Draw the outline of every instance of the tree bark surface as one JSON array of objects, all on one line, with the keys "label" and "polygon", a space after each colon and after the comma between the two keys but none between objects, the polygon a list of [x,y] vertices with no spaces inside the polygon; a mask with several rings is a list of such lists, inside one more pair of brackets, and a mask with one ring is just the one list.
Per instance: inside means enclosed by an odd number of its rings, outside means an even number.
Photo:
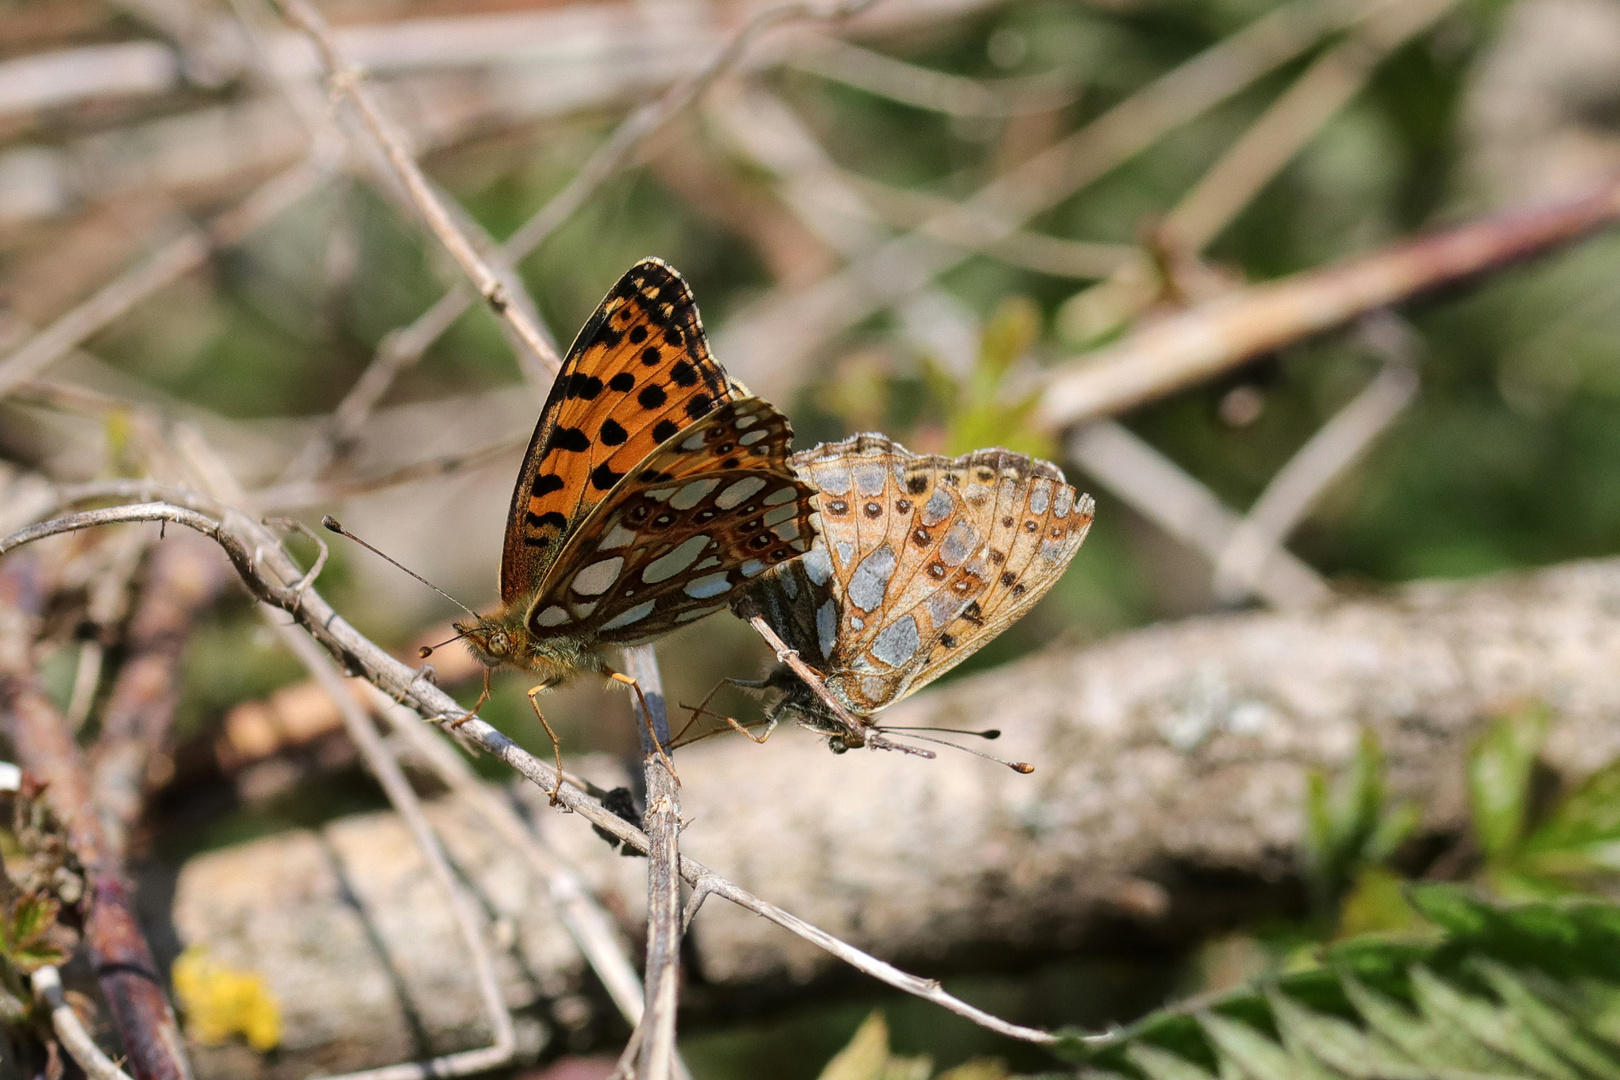
[{"label": "tree bark surface", "polygon": [[[685,819],[681,851],[832,933],[905,967],[937,970],[1105,944],[1120,929],[1177,942],[1218,927],[1294,873],[1307,769],[1349,763],[1364,729],[1377,733],[1387,754],[1393,796],[1419,801],[1427,830],[1454,833],[1465,824],[1462,754],[1485,722],[1502,711],[1536,701],[1556,714],[1546,763],[1573,779],[1620,754],[1620,559],[1457,583],[1427,583],[1313,612],[1227,614],[1148,628],[1093,645],[1058,644],[1037,655],[926,693],[885,713],[886,723],[1003,728],[1000,751],[1037,765],[1031,777],[946,749],[933,761],[882,753],[829,754],[822,742],[795,730],[760,747],[741,739],[711,739],[678,754]],[[449,913],[399,822],[386,813],[350,817],[317,830],[284,834],[193,858],[180,874],[173,916],[181,939],[264,978],[282,1005],[286,1041],[272,1064],[239,1047],[198,1053],[204,1075],[299,1076],[478,1044],[487,1037]],[[526,861],[502,850],[467,810],[445,803],[431,809],[449,851],[490,911],[511,1004],[532,1010],[549,1033],[588,1026],[595,1005],[578,956]],[[810,944],[712,898],[691,928],[690,974],[724,994],[781,989],[828,974],[835,962]],[[598,889],[633,941],[639,934],[645,860],[620,858],[581,823],[545,810],[542,794],[520,790],[547,838]],[[624,783],[610,762],[585,767],[600,784]]]}]

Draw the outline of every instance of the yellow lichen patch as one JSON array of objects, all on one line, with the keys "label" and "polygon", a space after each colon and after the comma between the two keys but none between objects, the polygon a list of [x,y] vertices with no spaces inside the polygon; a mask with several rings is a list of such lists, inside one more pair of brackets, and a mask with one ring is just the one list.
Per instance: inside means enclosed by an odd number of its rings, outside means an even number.
[{"label": "yellow lichen patch", "polygon": [[174,962],[171,972],[175,993],[186,1018],[186,1027],[190,1036],[205,1045],[220,1045],[239,1034],[258,1052],[268,1052],[281,1041],[281,1017],[276,999],[262,977],[253,972],[233,969],[213,961],[202,947],[194,946],[185,950]]}]

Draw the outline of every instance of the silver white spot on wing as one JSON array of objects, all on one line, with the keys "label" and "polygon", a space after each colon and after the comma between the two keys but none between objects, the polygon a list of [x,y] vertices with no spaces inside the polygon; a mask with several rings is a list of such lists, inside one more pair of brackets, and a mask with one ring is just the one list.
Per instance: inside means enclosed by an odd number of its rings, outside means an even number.
[{"label": "silver white spot on wing", "polygon": [[818,641],[823,657],[832,657],[837,638],[837,609],[835,600],[828,598],[816,612],[816,621]]},{"label": "silver white spot on wing", "polygon": [[882,493],[885,486],[885,471],[882,465],[876,464],[858,464],[853,467],[854,481],[859,494],[870,496]]},{"label": "silver white spot on wing", "polygon": [[769,565],[758,559],[750,559],[743,563],[739,570],[742,575],[749,578],[757,576],[767,569]]},{"label": "silver white spot on wing", "polygon": [[855,550],[853,543],[848,541],[836,541],[835,548],[839,563],[847,565],[853,557]]},{"label": "silver white spot on wing", "polygon": [[719,483],[717,477],[691,482],[681,487],[674,497],[669,500],[669,504],[673,509],[684,510],[691,509],[700,503]]},{"label": "silver white spot on wing", "polygon": [[797,521],[790,521],[779,524],[772,528],[771,532],[784,542],[791,542],[799,538],[800,532]]},{"label": "silver white spot on wing", "polygon": [[810,579],[816,586],[825,586],[832,575],[832,565],[830,556],[826,548],[818,544],[811,549],[803,558],[802,565]]},{"label": "silver white spot on wing", "polygon": [[755,424],[762,418],[761,414],[750,410],[739,410],[739,414],[735,421],[735,426],[740,429],[749,427]]},{"label": "silver white spot on wing", "polygon": [[762,520],[765,526],[770,527],[797,518],[798,508],[796,504],[792,504],[777,507],[765,513]]},{"label": "silver white spot on wing", "polygon": [[704,433],[700,431],[694,433],[686,438],[680,445],[681,449],[691,452],[700,451],[704,445]]},{"label": "silver white spot on wing", "polygon": [[1076,494],[1073,488],[1063,486],[1058,489],[1053,508],[1053,515],[1058,518],[1066,517],[1074,504]]},{"label": "silver white spot on wing", "polygon": [[599,550],[611,550],[627,546],[635,539],[635,534],[620,524],[616,524],[597,546]]},{"label": "silver white spot on wing", "polygon": [[708,599],[722,594],[728,591],[731,587],[729,576],[726,571],[702,577],[689,582],[684,586],[683,591],[689,596],[696,599]]},{"label": "silver white spot on wing", "polygon": [[1032,485],[1028,506],[1031,512],[1035,514],[1044,514],[1050,504],[1051,486],[1050,481],[1038,480]]},{"label": "silver white spot on wing", "polygon": [[651,613],[655,605],[655,601],[649,600],[625,610],[602,625],[602,631],[608,631],[624,627],[634,623],[644,618]]},{"label": "silver white spot on wing", "polygon": [[876,637],[870,651],[875,658],[893,667],[900,667],[914,656],[921,644],[920,634],[915,618],[909,615],[885,627]]},{"label": "silver white spot on wing", "polygon": [[954,500],[942,485],[936,488],[925,504],[922,515],[922,521],[925,526],[934,526],[951,514],[954,507]]},{"label": "silver white spot on wing", "polygon": [[956,566],[964,562],[981,541],[976,529],[964,522],[958,522],[948,530],[940,547],[940,558],[949,565]]},{"label": "silver white spot on wing", "polygon": [[766,506],[772,506],[795,499],[798,490],[790,486],[781,488],[773,492],[762,500],[762,504]]},{"label": "silver white spot on wing", "polygon": [[722,491],[715,501],[716,506],[724,510],[729,510],[743,503],[765,487],[767,483],[762,477],[752,476],[734,482]]},{"label": "silver white spot on wing", "polygon": [[710,542],[710,537],[705,534],[697,534],[689,538],[673,550],[650,563],[642,570],[641,577],[642,581],[648,584],[655,584],[667,580],[691,566]]},{"label": "silver white spot on wing", "polygon": [[843,495],[849,492],[851,484],[850,474],[848,468],[841,466],[819,468],[812,470],[815,485],[824,493],[832,495]]},{"label": "silver white spot on wing", "polygon": [[887,543],[865,557],[851,575],[846,597],[859,609],[870,612],[882,603],[887,584],[896,567],[896,555]]},{"label": "silver white spot on wing", "polygon": [[591,564],[575,575],[571,587],[574,592],[586,596],[599,596],[608,590],[616,580],[624,564],[623,557],[614,557]]},{"label": "silver white spot on wing", "polygon": [[[747,432],[738,439],[739,444],[746,446],[750,445],[768,436],[769,432],[765,429],[755,431]],[[739,422],[738,427],[746,426]]]},{"label": "silver white spot on wing", "polygon": [[560,625],[569,621],[572,617],[561,606],[551,605],[537,614],[532,621],[535,625],[550,627]]}]

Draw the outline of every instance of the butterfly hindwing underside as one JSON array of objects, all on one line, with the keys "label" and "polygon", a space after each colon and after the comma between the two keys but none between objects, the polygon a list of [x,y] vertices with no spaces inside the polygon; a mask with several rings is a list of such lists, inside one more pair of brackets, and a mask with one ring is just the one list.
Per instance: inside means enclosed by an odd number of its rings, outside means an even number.
[{"label": "butterfly hindwing underside", "polygon": [[737,390],[711,356],[694,299],[684,280],[671,268],[657,259],[644,259],[622,276],[577,336],[554,383],[524,459],[509,513],[501,566],[500,592],[503,603],[510,604],[537,588],[568,536],[646,456],[722,402],[738,396]]},{"label": "butterfly hindwing underside", "polygon": [[827,687],[851,712],[867,717],[921,688],[981,648],[1020,616],[1054,584],[1082,542],[1092,519],[1092,501],[1066,484],[1061,471],[1049,463],[1005,450],[986,450],[955,458],[914,455],[886,437],[868,434],[794,456],[795,469],[819,489],[821,536],[805,558],[776,571],[749,594],[779,633],[823,672]]},{"label": "butterfly hindwing underside", "polygon": [[742,397],[724,402],[653,452],[574,530],[547,575],[526,618],[530,634],[540,637],[566,630],[607,642],[634,642],[672,630],[729,603],[734,591],[809,549],[813,536],[813,488],[792,476],[787,464],[792,434],[786,419],[761,398]]}]

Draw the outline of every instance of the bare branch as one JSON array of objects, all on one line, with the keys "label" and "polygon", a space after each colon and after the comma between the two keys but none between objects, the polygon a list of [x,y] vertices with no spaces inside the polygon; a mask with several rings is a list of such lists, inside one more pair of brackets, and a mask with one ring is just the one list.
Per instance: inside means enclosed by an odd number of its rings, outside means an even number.
[{"label": "bare branch", "polygon": [[48,965],[35,971],[31,977],[32,985],[38,1000],[48,1008],[52,1027],[69,1056],[83,1069],[90,1080],[133,1080],[100,1050],[64,997],[58,969]]},{"label": "bare branch", "polygon": [[[354,629],[312,588],[299,593],[288,587],[304,575],[265,528],[238,511],[225,510],[218,521],[194,510],[170,504],[154,503],[87,511],[47,521],[0,538],[0,556],[38,539],[101,525],[129,521],[167,521],[193,528],[218,541],[255,597],[290,614],[345,667],[360,674],[380,690],[428,718],[443,721],[459,719],[465,710],[452,698]],[[698,861],[683,855],[680,860],[680,876],[695,888],[700,886],[786,929],[888,985],[930,1001],[991,1030],[1028,1042],[1047,1044],[1057,1041],[1055,1034],[1005,1022],[945,992],[937,982],[913,976],[814,927],[713,872]],[[530,754],[475,715],[458,728],[459,733],[548,793],[556,783],[555,768]],[[562,784],[561,803],[587,821],[645,854],[651,845],[646,834],[570,784]]]},{"label": "bare branch", "polygon": [[[1215,561],[1232,541],[1241,520],[1209,490],[1121,424],[1104,419],[1079,427],[1071,434],[1065,446],[1070,457],[1113,492],[1178,539]],[[1314,607],[1328,598],[1331,591],[1317,572],[1286,551],[1272,547],[1254,577],[1253,590],[1274,606],[1285,608]]]},{"label": "bare branch", "polygon": [[1112,345],[1072,361],[1055,372],[1039,407],[1039,420],[1054,429],[1128,409],[1203,380],[1282,346],[1351,321],[1367,312],[1409,300],[1424,292],[1525,259],[1620,221],[1620,176],[1580,198],[1529,209],[1517,209],[1392,245],[1382,250],[1240,291],[1145,326]]}]

